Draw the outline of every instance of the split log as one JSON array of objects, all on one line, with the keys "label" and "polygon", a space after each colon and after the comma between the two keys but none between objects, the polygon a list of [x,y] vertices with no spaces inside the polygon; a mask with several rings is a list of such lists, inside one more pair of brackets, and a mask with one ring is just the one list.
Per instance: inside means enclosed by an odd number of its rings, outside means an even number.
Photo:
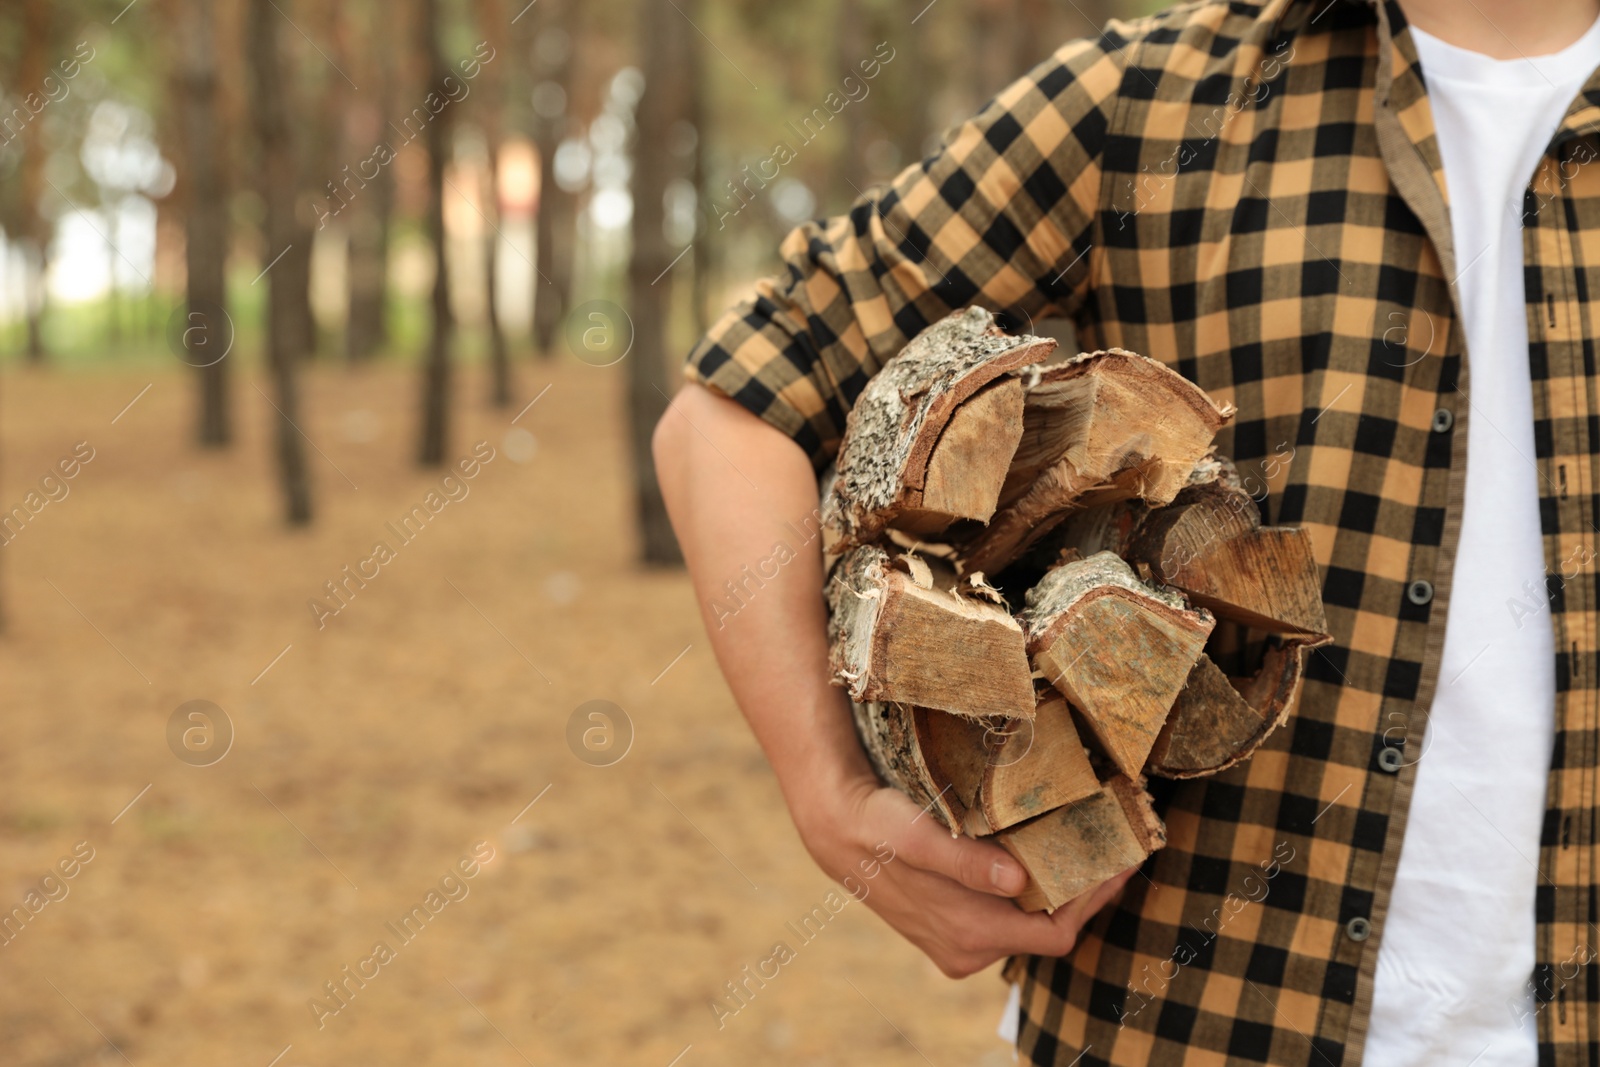
[{"label": "split log", "polygon": [[1158,361],[1118,349],[1080,355],[1063,363],[1026,372],[1022,436],[1000,494],[1001,505],[987,530],[965,551],[965,569],[996,573],[1073,510],[1137,497],[1156,507],[1169,503],[1189,479],[1217,432],[1234,414],[1231,406],[1218,407],[1204,391]]},{"label": "split log", "polygon": [[929,774],[930,783],[942,791],[949,790],[942,809],[954,818],[946,824],[958,833],[971,819],[971,813],[978,808],[978,798],[988,756],[985,737],[990,728],[988,722],[919,707],[914,713],[916,732]]},{"label": "split log", "polygon": [[1020,379],[1005,378],[983,388],[970,399],[956,407],[930,453],[921,490],[908,492],[903,506],[893,520],[895,529],[926,535],[940,534],[959,518],[988,522],[998,505],[1000,490],[1022,430],[1023,388]]},{"label": "split log", "polygon": [[1034,667],[1079,710],[1097,743],[1125,776],[1138,776],[1216,621],[1207,611],[1190,609],[1180,594],[1156,590],[1140,581],[1124,561],[1108,551],[1053,567],[1028,594],[1021,617]]},{"label": "split log", "polygon": [[1033,718],[1035,701],[1030,666],[1020,625],[1007,611],[1003,598],[977,575],[958,578],[946,564],[907,553],[892,555],[879,545],[865,545],[846,554],[835,567],[828,586],[830,662],[836,684],[844,685],[856,702],[895,702],[975,717]]},{"label": "split log", "polygon": [[1300,528],[1262,526],[1257,504],[1244,489],[1218,482],[1186,488],[1172,506],[1151,513],[1141,525],[1124,554],[1149,566],[1158,581],[1182,590],[1192,602],[1227,620],[1275,633],[1326,634],[1327,624],[1320,595],[1321,585],[1307,530]]},{"label": "split log", "polygon": [[1219,667],[1207,656],[1202,656],[1192,671],[1150,753],[1147,768],[1151,774],[1173,778],[1189,778],[1216,773],[1249,756],[1271,728],[1263,713],[1250,705]]},{"label": "split log", "polygon": [[1166,843],[1165,830],[1140,779],[1118,776],[1092,795],[996,834],[996,840],[1026,868],[1030,881],[1017,902],[1027,911],[1054,910],[1109,878],[1140,863]]},{"label": "split log", "polygon": [[928,740],[925,718],[911,705],[889,702],[851,702],[857,732],[876,772],[886,784],[903,792],[954,832],[958,832],[964,821],[967,808],[953,794],[951,783],[940,780],[928,762],[925,745]]},{"label": "split log", "polygon": [[1110,551],[1120,556],[1125,555],[1126,547],[1150,510],[1141,500],[1125,500],[1097,507],[1076,511],[1068,516],[1045,538],[1039,542],[1038,549],[1050,549],[1057,552],[1074,551],[1082,558],[1104,551]]},{"label": "split log", "polygon": [[1310,650],[1332,640],[1326,634],[1310,638],[1290,638],[1267,650],[1261,668],[1248,679],[1229,678],[1206,656],[1195,667],[1151,751],[1146,769],[1151,774],[1164,778],[1185,779],[1217,774],[1247,760],[1278,727],[1285,723],[1297,704]]},{"label": "split log", "polygon": [[1003,386],[971,401],[978,409],[952,422],[953,415],[982,389],[1011,370],[1045,360],[1057,345],[1053,339],[1004,334],[986,309],[971,307],[951,315],[923,331],[869,381],[849,413],[834,480],[823,503],[823,521],[843,548],[867,543],[902,518],[920,533],[935,533],[961,518],[985,521],[991,516],[1022,427],[1020,389]]},{"label": "split log", "polygon": [[1016,720],[994,735],[999,744],[993,744],[982,775],[978,796],[986,832],[1004,829],[1059,807],[1098,793],[1101,787],[1065,700],[1051,693],[1041,700],[1033,720]]}]

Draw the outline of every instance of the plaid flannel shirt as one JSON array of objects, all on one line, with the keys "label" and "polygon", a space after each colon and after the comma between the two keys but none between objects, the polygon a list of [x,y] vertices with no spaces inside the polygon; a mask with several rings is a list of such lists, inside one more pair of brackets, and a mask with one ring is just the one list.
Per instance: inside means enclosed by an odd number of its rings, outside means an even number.
[{"label": "plaid flannel shirt", "polygon": [[[781,246],[787,270],[726,315],[691,355],[687,375],[764,416],[826,464],[865,380],[923,327],[969,302],[1009,313],[1014,323],[1070,317],[1083,348],[1121,346],[1162,360],[1239,411],[1218,444],[1263,491],[1266,518],[1312,531],[1334,643],[1315,654],[1297,714],[1247,763],[1212,778],[1176,784],[1164,799],[1169,840],[1064,958],[1013,958],[1006,973],[1022,983],[1021,1054],[1037,1064],[1359,1064],[1367,1030],[1378,954],[1428,709],[1436,686],[1462,506],[1471,385],[1451,280],[1458,277],[1443,171],[1418,58],[1398,4],[1379,0],[1201,0],[1067,45],[950,134],[939,152],[858,201],[847,216],[801,226]],[[1555,629],[1555,671],[1557,730],[1537,865],[1535,1001],[1541,1065],[1593,1064],[1600,1055],[1595,783],[1600,706],[1596,655],[1600,408],[1595,376],[1600,238],[1600,77],[1591,77],[1549,144],[1522,202],[1527,324],[1547,587],[1524,608]]]}]

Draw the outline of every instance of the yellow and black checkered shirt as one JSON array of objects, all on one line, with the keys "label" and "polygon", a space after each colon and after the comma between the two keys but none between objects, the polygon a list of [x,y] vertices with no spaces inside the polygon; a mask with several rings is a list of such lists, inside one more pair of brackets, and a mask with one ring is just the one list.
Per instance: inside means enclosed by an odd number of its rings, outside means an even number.
[{"label": "yellow and black checkered shirt", "polygon": [[[1315,654],[1298,712],[1249,762],[1213,778],[1176,784],[1165,801],[1169,840],[1066,958],[1017,958],[1006,973],[1022,983],[1021,1054],[1038,1064],[1359,1064],[1367,1030],[1376,965],[1427,713],[1436,686],[1460,522],[1472,387],[1451,281],[1457,274],[1442,166],[1417,53],[1397,3],[1378,0],[1201,0],[1064,47],[951,134],[939,152],[858,201],[847,216],[801,226],[782,245],[786,271],[724,317],[691,355],[687,374],[786,430],[823,466],[836,449],[848,410],[870,376],[911,337],[952,310],[974,302],[1009,315],[1013,325],[1069,317],[1084,348],[1119,346],[1160,359],[1239,411],[1218,444],[1264,492],[1267,518],[1311,529],[1334,643]],[[1600,323],[1600,173],[1600,76],[1591,78],[1549,143],[1522,201],[1529,362],[1554,662],[1526,666],[1556,672],[1556,735],[1537,865],[1535,990],[1541,1066],[1600,1061],[1600,905],[1596,892],[1596,769],[1600,722],[1595,561],[1600,519],[1600,406],[1595,365]]]}]

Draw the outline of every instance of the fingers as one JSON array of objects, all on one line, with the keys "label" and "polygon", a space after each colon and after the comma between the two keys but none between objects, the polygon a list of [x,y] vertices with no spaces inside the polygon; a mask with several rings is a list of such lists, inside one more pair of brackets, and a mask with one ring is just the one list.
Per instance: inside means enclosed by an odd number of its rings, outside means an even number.
[{"label": "fingers", "polygon": [[1027,880],[1026,872],[1017,860],[999,846],[965,837],[955,838],[930,815],[908,827],[900,851],[901,857],[912,866],[947,877],[970,889],[1000,897],[1015,897],[1024,890]]},{"label": "fingers", "polygon": [[1022,953],[1049,956],[1062,956],[1072,951],[1084,926],[1122,891],[1126,884],[1137,872],[1139,868],[1133,867],[1088,890],[1051,913],[1017,913],[1019,918],[1026,920],[1024,924],[1005,924],[996,931],[1009,935],[1002,942],[1008,954]]},{"label": "fingers", "polygon": [[1114,898],[1119,895],[1127,883],[1139,871],[1136,865],[1118,874],[1083,893],[1052,913],[1051,919],[1059,924],[1071,927],[1075,934]]},{"label": "fingers", "polygon": [[923,949],[945,974],[956,978],[976,972],[1002,956],[1017,954],[1062,956],[1073,950],[1083,925],[1119,894],[1138,869],[1134,866],[1089,889],[1053,913],[1023,912],[1011,898],[1021,894],[1029,878],[1016,858],[992,842],[953,836],[935,817],[895,790],[879,787],[864,799],[857,828],[873,828],[891,843],[898,855],[891,881],[867,903]]}]

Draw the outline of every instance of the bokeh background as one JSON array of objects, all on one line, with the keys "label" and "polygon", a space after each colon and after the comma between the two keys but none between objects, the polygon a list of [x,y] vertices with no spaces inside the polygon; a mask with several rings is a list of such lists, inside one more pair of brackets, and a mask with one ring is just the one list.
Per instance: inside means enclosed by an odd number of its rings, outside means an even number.
[{"label": "bokeh background", "polygon": [[[805,856],[768,770],[717,673],[652,480],[647,435],[679,381],[678,363],[709,320],[775,265],[779,238],[800,219],[833,213],[936,146],[941,132],[1062,42],[1154,5],[1110,0],[880,0],[794,4],[722,0],[7,0],[0,4],[0,1057],[4,1065],[683,1064],[1009,1064],[994,1032],[1006,992],[995,972],[951,983],[859,903],[843,908],[809,941],[793,927],[835,888]],[[781,941],[793,954],[768,982],[747,979]]]}]

